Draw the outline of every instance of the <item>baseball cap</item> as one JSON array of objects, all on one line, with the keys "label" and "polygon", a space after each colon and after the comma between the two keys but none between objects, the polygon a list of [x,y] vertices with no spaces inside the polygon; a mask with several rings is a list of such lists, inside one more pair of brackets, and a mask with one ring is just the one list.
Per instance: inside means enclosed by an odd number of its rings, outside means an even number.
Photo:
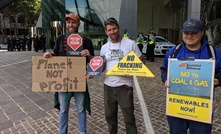
[{"label": "baseball cap", "polygon": [[203,30],[204,27],[203,26],[202,22],[200,20],[196,19],[192,19],[194,18],[190,19],[189,19],[184,22],[182,28],[181,32],[198,32],[202,30]]},{"label": "baseball cap", "polygon": [[73,13],[69,13],[68,16],[67,15],[64,19],[66,22],[68,19],[72,19],[78,21],[80,21],[80,19],[78,15]]}]

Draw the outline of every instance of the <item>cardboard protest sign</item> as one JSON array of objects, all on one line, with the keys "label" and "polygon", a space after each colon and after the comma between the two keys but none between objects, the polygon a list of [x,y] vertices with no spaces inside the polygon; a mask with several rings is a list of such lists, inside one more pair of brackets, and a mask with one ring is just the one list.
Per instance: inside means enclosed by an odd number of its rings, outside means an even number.
[{"label": "cardboard protest sign", "polygon": [[184,60],[170,59],[169,57],[168,72],[168,83],[170,87],[167,91],[167,101],[166,114],[171,116],[202,122],[210,124],[212,123],[212,110],[213,94],[214,74],[215,60]]},{"label": "cardboard protest sign", "polygon": [[152,73],[142,62],[132,50],[129,54],[128,54],[122,59],[112,68],[105,74],[108,75],[123,75],[123,77],[126,73],[127,74],[135,76],[153,77],[155,76]]},{"label": "cardboard protest sign", "polygon": [[83,38],[81,37],[82,36],[76,33],[71,33],[73,34],[68,35],[67,40],[67,48],[66,55],[73,56],[73,55],[77,56],[81,55],[81,51],[83,50]]},{"label": "cardboard protest sign", "polygon": [[100,76],[102,72],[103,64],[104,60],[104,56],[93,56],[88,64],[87,69],[87,74],[90,74],[92,76]]},{"label": "cardboard protest sign", "polygon": [[41,56],[33,56],[32,59],[32,91],[43,92],[82,92],[86,91],[86,81],[85,77],[86,71],[86,58],[84,57],[64,57],[60,56],[49,58],[45,58]]}]

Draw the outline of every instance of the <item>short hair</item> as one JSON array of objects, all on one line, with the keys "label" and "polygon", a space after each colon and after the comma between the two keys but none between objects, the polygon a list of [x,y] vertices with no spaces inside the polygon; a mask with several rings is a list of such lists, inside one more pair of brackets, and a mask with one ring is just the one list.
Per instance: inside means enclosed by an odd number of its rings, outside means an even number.
[{"label": "short hair", "polygon": [[105,27],[107,25],[115,24],[119,29],[119,25],[116,19],[112,17],[110,18],[109,18],[105,21],[104,22]]}]

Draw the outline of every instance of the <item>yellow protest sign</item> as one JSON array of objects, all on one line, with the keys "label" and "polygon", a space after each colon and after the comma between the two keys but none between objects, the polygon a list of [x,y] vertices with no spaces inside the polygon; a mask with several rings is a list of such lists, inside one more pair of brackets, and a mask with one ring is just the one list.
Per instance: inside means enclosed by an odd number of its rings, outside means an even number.
[{"label": "yellow protest sign", "polygon": [[153,77],[155,76],[152,73],[143,63],[132,50],[131,52],[122,59],[113,67],[105,74],[108,75],[123,75],[127,74],[135,76]]},{"label": "yellow protest sign", "polygon": [[185,60],[181,60],[172,58],[168,58],[168,78],[167,80],[169,87],[167,91],[166,108],[166,115],[195,121],[200,122],[211,124],[212,122],[213,104],[214,84],[215,62],[214,60],[206,59]]}]

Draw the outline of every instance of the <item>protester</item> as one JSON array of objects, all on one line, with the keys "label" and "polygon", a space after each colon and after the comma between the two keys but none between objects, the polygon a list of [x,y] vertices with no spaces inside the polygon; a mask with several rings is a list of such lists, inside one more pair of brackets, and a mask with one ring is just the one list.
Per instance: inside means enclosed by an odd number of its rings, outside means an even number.
[{"label": "protester", "polygon": [[[134,113],[133,90],[133,77],[126,74],[124,75],[126,76],[106,76],[105,80],[104,81],[104,100],[105,118],[108,124],[110,134],[117,134],[118,119],[118,103],[120,107],[123,115],[126,128],[126,133],[129,134],[136,134],[137,130]],[[138,47],[135,42],[131,40],[126,38],[122,38],[120,35],[120,30],[119,25],[116,19],[114,18],[109,18],[104,22],[106,35],[107,34],[108,35],[110,39],[107,43],[102,46],[100,53],[101,56],[105,56],[105,61],[103,70],[110,70],[114,65],[118,63],[118,61],[128,54],[129,52],[134,51],[137,56],[144,62],[144,59]]]},{"label": "protester", "polygon": [[[90,101],[87,84],[86,87],[87,92],[63,92],[55,93],[55,99],[56,101],[58,96],[58,103],[55,104],[55,107],[59,109],[59,120],[60,128],[59,126],[60,134],[67,134],[68,132],[68,117],[70,101],[72,96],[74,96],[76,106],[78,114],[78,123],[80,134],[86,134],[86,110],[90,113]],[[53,56],[66,56],[66,47],[67,39],[66,34],[58,37],[56,41],[55,48],[54,46],[53,52],[45,52],[43,56],[46,58],[49,58]],[[79,16],[73,13],[71,13],[63,19],[66,21],[66,28],[68,33],[78,33],[78,29],[80,25],[80,20]],[[86,57],[87,61],[88,62],[89,62],[89,58],[94,55],[94,50],[93,45],[90,39],[83,37],[83,49],[80,55]],[[60,107],[57,106],[61,105],[60,106]]]},{"label": "protester", "polygon": [[[167,88],[171,88],[168,86],[167,78],[168,60],[168,58],[173,56],[173,54],[175,58],[180,58],[184,59],[188,58],[195,59],[210,59],[212,55],[210,53],[207,46],[208,46],[208,40],[207,40],[203,38],[205,31],[204,27],[201,21],[197,19],[188,19],[183,23],[182,30],[182,38],[181,47],[177,53],[178,54],[174,55],[174,50],[176,47],[171,48],[164,59],[161,69],[161,76],[162,80],[165,84],[166,89]],[[187,134],[187,130],[189,129],[190,134],[211,134],[212,132],[212,124],[203,123],[201,122],[193,121],[186,119],[176,118],[178,117],[167,116],[167,120],[169,125],[170,130],[170,134]],[[215,49],[215,61],[216,59],[215,66],[215,75],[214,82],[214,86],[219,86],[221,83],[221,55],[220,51],[216,48]]]}]

